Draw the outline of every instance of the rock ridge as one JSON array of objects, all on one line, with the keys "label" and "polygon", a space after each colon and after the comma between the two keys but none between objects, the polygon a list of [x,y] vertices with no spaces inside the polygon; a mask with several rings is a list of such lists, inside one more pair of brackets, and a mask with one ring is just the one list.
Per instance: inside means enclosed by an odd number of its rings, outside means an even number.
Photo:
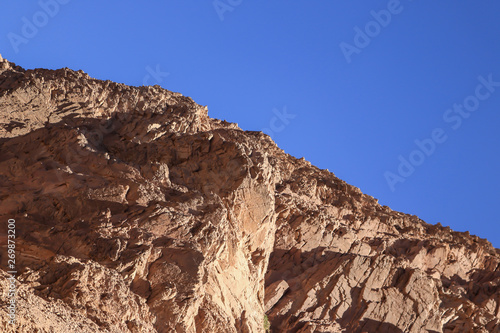
[{"label": "rock ridge", "polygon": [[11,332],[264,332],[265,317],[274,332],[500,332],[500,251],[484,239],[439,225],[429,225],[415,216],[396,212],[330,173],[285,153],[265,133],[241,130],[237,125],[208,117],[208,108],[195,103],[192,99],[157,86],[137,87],[94,79],[82,71],[37,69],[26,70],[0,57],[0,218],[16,220],[16,259],[18,288],[15,330],[8,322],[7,228],[0,230],[1,331]]}]

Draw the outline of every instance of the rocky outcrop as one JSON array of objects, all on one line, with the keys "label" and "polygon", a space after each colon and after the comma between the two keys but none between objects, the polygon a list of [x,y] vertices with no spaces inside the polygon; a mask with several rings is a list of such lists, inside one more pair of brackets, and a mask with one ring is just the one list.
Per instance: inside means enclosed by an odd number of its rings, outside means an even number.
[{"label": "rocky outcrop", "polygon": [[190,98],[156,87],[135,87],[92,79],[82,71],[37,69],[25,70],[5,60],[0,61],[0,219],[16,221],[17,316],[15,329],[8,321],[7,227],[0,231],[1,294],[0,327],[4,332],[264,332],[265,317],[274,332],[500,332],[500,252],[483,239],[424,222],[413,216],[391,210],[327,172],[284,153],[264,133],[243,131],[236,125],[207,117],[207,108],[194,103]]},{"label": "rocky outcrop", "polygon": [[485,241],[467,233],[452,232],[449,228],[429,225],[415,217],[403,214],[378,205],[375,199],[362,194],[359,190],[333,180],[327,173],[309,169],[289,178],[287,182],[278,187],[276,197],[278,217],[275,247],[271,257],[266,283],[271,288],[276,281],[285,281],[289,288],[285,294],[271,309],[268,314],[277,331],[312,332],[335,332],[345,328],[348,332],[496,332],[500,330],[499,294],[500,271],[498,251]]}]

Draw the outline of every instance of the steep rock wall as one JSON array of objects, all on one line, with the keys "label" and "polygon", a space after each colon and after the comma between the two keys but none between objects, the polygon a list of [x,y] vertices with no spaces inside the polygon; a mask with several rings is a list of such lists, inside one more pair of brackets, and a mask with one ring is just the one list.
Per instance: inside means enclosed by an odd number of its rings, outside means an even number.
[{"label": "steep rock wall", "polygon": [[[209,118],[206,108],[179,94],[156,87],[135,87],[93,79],[81,71],[36,69],[27,71],[0,57],[0,220],[16,219],[16,264],[18,272],[17,332],[263,332],[266,313],[273,332],[498,332],[500,328],[500,252],[483,239],[425,223],[416,217],[394,211],[329,173],[284,153],[269,137],[259,132],[242,131],[234,124]],[[0,230],[1,330],[14,331],[7,318],[7,228]]]}]

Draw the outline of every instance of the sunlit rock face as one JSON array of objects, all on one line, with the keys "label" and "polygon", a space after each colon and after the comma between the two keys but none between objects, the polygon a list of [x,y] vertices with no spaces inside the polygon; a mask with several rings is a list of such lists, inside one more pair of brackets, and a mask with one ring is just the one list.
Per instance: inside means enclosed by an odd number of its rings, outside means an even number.
[{"label": "sunlit rock face", "polygon": [[[275,332],[500,332],[500,252],[485,240],[439,226],[429,225],[413,216],[395,212],[329,173],[284,153],[264,133],[243,131],[236,125],[208,117],[207,108],[182,95],[156,87],[135,87],[92,79],[82,71],[37,69],[28,71],[0,57],[0,219],[3,227],[0,231],[1,284],[0,331],[15,332],[264,332],[266,319]],[[16,220],[16,326],[9,324],[8,294],[9,282],[7,224],[8,219]]]}]

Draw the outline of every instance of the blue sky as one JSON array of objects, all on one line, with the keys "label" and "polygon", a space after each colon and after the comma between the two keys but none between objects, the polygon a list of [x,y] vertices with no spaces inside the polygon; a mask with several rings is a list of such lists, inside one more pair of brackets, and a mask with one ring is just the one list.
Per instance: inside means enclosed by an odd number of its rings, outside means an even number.
[{"label": "blue sky", "polygon": [[3,2],[0,14],[0,53],[6,58],[26,68],[44,67],[82,69],[94,77],[133,85],[156,84],[191,97],[199,104],[208,105],[210,116],[238,123],[244,130],[264,130],[289,154],[305,158],[321,168],[327,168],[341,178],[394,209],[416,215],[430,223],[440,222],[459,231],[468,230],[500,247],[500,229],[497,211],[500,191],[499,161],[500,115],[500,2],[411,0],[369,1],[272,1],[228,0],[206,1],[107,1],[43,0]]}]

